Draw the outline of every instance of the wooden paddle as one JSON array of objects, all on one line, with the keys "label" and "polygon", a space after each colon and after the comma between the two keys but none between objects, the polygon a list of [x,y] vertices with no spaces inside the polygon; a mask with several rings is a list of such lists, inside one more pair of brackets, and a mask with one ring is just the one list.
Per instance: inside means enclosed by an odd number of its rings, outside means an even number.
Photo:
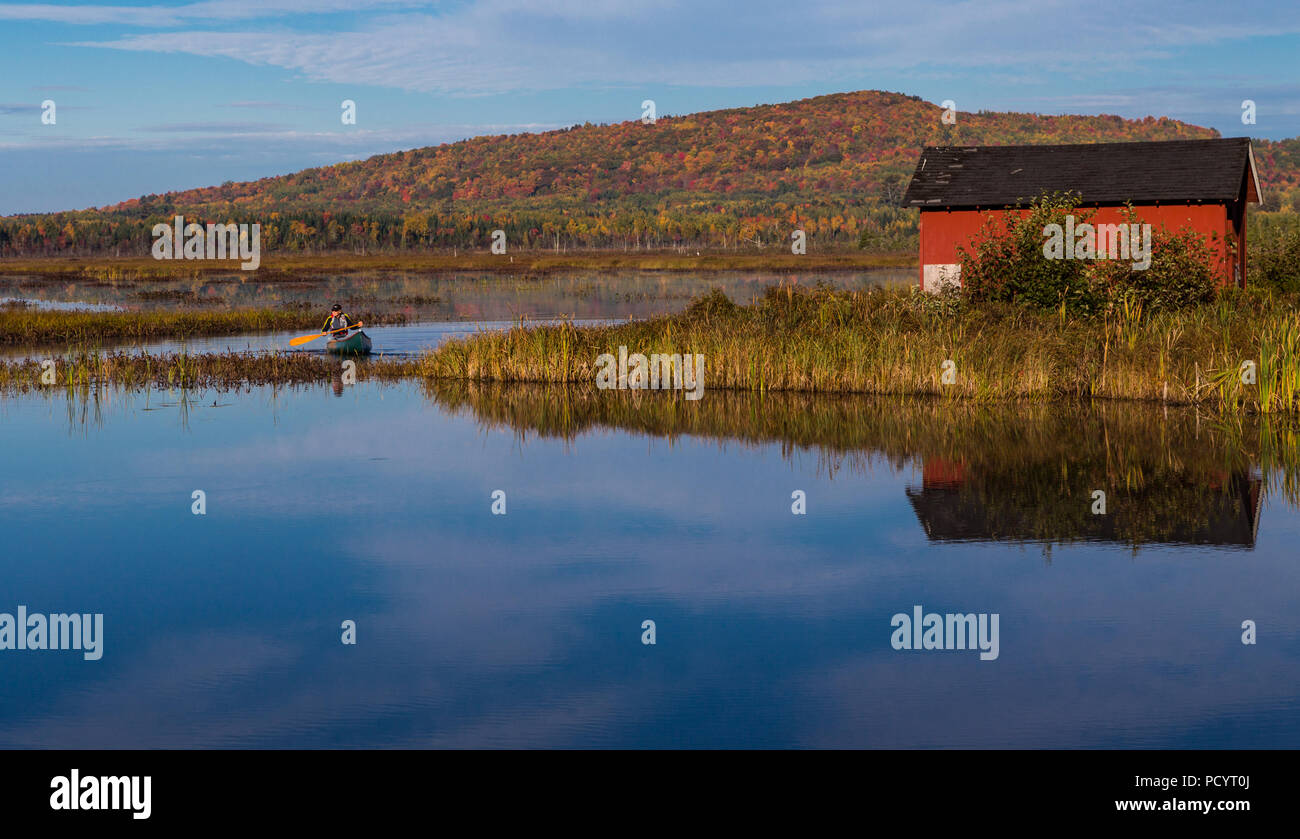
[{"label": "wooden paddle", "polygon": [[310,342],[335,332],[345,332],[352,329],[359,329],[364,325],[363,321],[358,323],[350,326],[324,332],[296,337],[290,340],[290,346],[299,346]]}]

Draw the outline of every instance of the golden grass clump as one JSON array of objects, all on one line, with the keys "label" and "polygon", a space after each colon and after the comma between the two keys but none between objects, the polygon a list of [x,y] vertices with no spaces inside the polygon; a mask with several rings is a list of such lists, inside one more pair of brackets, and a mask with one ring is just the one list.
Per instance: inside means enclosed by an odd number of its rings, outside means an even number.
[{"label": "golden grass clump", "polygon": [[[1185,404],[1219,404],[1229,408],[1259,411],[1296,411],[1300,388],[1300,312],[1293,301],[1240,294],[1185,311],[1146,314],[1136,307],[1121,307],[1103,316],[1084,317],[1008,304],[968,304],[959,297],[930,295],[914,289],[855,291],[774,287],[753,305],[737,306],[718,290],[696,300],[683,313],[611,326],[578,328],[570,324],[518,327],[502,333],[485,333],[443,345],[420,360],[420,372],[427,377],[507,382],[594,383],[598,356],[627,347],[629,353],[702,353],[705,389],[923,395],[982,400],[1123,399]],[[1256,383],[1242,380],[1244,363],[1253,361]],[[945,382],[946,368],[956,375]]]}]

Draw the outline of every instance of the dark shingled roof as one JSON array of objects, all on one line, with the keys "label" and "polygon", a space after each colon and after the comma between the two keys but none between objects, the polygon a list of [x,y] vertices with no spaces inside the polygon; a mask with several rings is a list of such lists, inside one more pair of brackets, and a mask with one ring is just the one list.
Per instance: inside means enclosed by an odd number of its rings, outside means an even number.
[{"label": "dark shingled roof", "polygon": [[925,147],[904,199],[904,205],[917,208],[996,207],[1023,205],[1044,193],[1072,191],[1081,194],[1083,204],[1219,201],[1236,201],[1246,178],[1248,200],[1259,201],[1259,188],[1250,141],[1247,137],[1226,139],[1027,146]]}]

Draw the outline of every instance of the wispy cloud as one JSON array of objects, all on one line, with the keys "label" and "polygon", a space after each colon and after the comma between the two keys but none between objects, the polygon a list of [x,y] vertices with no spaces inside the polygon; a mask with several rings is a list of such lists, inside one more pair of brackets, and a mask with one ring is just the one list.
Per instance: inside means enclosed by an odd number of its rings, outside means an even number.
[{"label": "wispy cloud", "polygon": [[164,133],[191,133],[237,135],[270,133],[288,130],[289,126],[282,124],[243,122],[191,122],[187,123],[171,123],[142,126],[140,131]]},{"label": "wispy cloud", "polygon": [[732,86],[825,82],[882,69],[978,67],[986,71],[1031,68],[1036,72],[1080,73],[1098,66],[1139,68],[1143,59],[1164,58],[1176,50],[1252,37],[1300,32],[1300,18],[1275,6],[1252,11],[1249,22],[1224,23],[1220,4],[1196,0],[1185,4],[1176,25],[1162,9],[1108,0],[1084,8],[1064,0],[1001,0],[949,3],[927,0],[868,10],[849,0],[811,0],[792,9],[784,0],[753,0],[739,16],[730,0],[633,0],[622,4],[567,1],[543,7],[520,0],[477,0],[430,14],[399,10],[338,31],[208,29],[134,35],[75,44],[118,50],[219,57],[295,71],[312,80],[467,95],[566,88],[577,85],[685,85]]},{"label": "wispy cloud", "polygon": [[[30,116],[41,113],[43,109],[41,103],[0,103],[0,115],[25,115]],[[57,112],[78,111],[89,111],[94,110],[93,106],[61,105],[57,106]]]},{"label": "wispy cloud", "polygon": [[1190,88],[1170,86],[1142,86],[1119,92],[1062,93],[1058,95],[1020,97],[1014,102],[1005,103],[1009,109],[1030,107],[1054,112],[1075,113],[1095,113],[1099,111],[1129,115],[1139,112],[1177,113],[1185,115],[1214,116],[1217,121],[1230,121],[1240,114],[1242,100],[1249,99],[1255,102],[1258,109],[1271,116],[1300,114],[1300,82],[1261,83],[1257,80],[1238,78],[1216,78],[1213,82]]},{"label": "wispy cloud", "polygon": [[240,101],[236,102],[222,103],[221,107],[256,110],[293,111],[310,110],[304,105],[280,102],[262,101]]},{"label": "wispy cloud", "polygon": [[26,4],[0,4],[0,19],[49,22],[77,25],[101,25],[106,24],[158,28],[171,27],[199,22],[236,22],[308,14],[315,15],[358,12],[376,9],[413,8],[435,5],[421,0],[215,0],[176,6],[155,5],[141,6]]},{"label": "wispy cloud", "polygon": [[355,129],[343,131],[302,131],[275,124],[200,122],[167,124],[142,127],[151,135],[73,137],[39,133],[22,136],[6,134],[0,138],[0,149],[8,151],[44,150],[87,151],[176,152],[189,151],[206,155],[217,155],[235,148],[244,155],[260,150],[280,151],[299,149],[304,154],[345,159],[445,143],[482,135],[538,132],[562,128],[561,124],[541,123],[494,124],[416,124],[386,129]]}]

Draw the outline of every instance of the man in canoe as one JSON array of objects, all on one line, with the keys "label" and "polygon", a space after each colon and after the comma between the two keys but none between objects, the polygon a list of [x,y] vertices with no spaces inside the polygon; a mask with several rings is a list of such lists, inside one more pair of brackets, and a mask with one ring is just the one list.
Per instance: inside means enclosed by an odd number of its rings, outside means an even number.
[{"label": "man in canoe", "polygon": [[341,340],[347,337],[349,331],[361,328],[354,325],[351,317],[342,311],[342,305],[335,303],[322,328],[322,332],[330,332],[330,340]]}]

